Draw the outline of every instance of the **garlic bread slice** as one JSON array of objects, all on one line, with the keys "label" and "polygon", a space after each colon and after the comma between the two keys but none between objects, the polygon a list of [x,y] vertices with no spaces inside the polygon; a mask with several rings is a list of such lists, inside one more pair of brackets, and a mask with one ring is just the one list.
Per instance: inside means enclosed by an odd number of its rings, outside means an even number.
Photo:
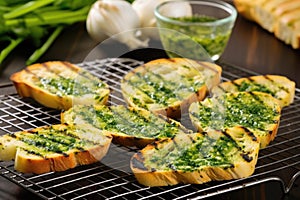
[{"label": "garlic bread slice", "polygon": [[222,95],[208,98],[201,102],[193,103],[189,109],[189,114],[192,122],[199,131],[207,131],[211,129],[222,130],[232,127],[239,126],[243,126],[253,132],[260,142],[261,148],[265,148],[276,136],[280,120],[281,110],[280,106],[277,100],[269,94],[261,92],[237,92],[235,93],[226,93]]},{"label": "garlic bread slice", "polygon": [[158,140],[172,137],[179,133],[192,133],[185,128],[178,122],[164,116],[156,115],[144,109],[122,106],[124,105],[110,106],[110,107],[102,105],[90,106],[77,105],[66,111],[61,114],[61,119],[62,123],[74,124],[86,126],[90,125],[110,134],[113,136],[113,142],[127,146],[132,146],[143,147],[152,142]]},{"label": "garlic bread slice", "polygon": [[0,150],[0,157],[2,161],[15,160],[15,169],[20,172],[40,174],[55,171],[64,171],[75,167],[79,165],[84,165],[97,162],[105,156],[109,148],[112,138],[110,135],[103,133],[99,130],[93,127],[73,126],[62,124],[57,124],[55,125],[40,127],[30,130],[22,131],[9,135],[5,135],[0,137],[2,147]]},{"label": "garlic bread slice", "polygon": [[62,109],[66,110],[74,105],[79,104],[89,105],[98,104],[106,104],[109,96],[109,88],[107,84],[83,69],[75,65],[68,62],[56,61],[49,62],[41,63],[31,65],[21,71],[14,73],[10,78],[14,84],[19,95],[23,97],[31,97],[44,106],[56,109]]},{"label": "garlic bread slice", "polygon": [[253,133],[242,127],[227,128],[223,132],[215,130],[211,130],[206,133],[179,134],[174,137],[151,144],[142,149],[132,156],[130,164],[132,170],[136,178],[139,183],[148,186],[164,186],[173,185],[181,183],[188,184],[200,184],[212,181],[219,181],[242,178],[248,177],[254,172],[259,150],[259,143]]},{"label": "garlic bread slice", "polygon": [[220,66],[206,62],[199,62],[194,60],[183,58],[172,58],[168,59],[160,59],[154,60],[136,68],[125,75],[121,82],[121,86],[123,97],[130,107],[140,107],[151,111],[160,114],[173,118],[180,118],[182,112],[187,111],[189,106],[192,102],[199,101],[205,98],[209,90],[220,82],[221,72],[222,70]]},{"label": "garlic bread slice", "polygon": [[254,91],[263,92],[270,94],[274,97],[279,101],[281,107],[287,106],[293,103],[295,94],[295,82],[290,80],[286,77],[278,75],[257,75],[259,76],[254,76],[241,78],[237,79],[231,81],[223,82],[216,86],[212,90],[212,95],[218,95],[229,92],[250,92]]}]

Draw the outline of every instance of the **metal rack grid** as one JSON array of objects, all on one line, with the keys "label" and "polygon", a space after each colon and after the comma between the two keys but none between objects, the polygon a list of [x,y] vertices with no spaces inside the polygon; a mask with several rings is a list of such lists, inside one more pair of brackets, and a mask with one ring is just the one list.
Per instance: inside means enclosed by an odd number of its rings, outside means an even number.
[{"label": "metal rack grid", "polygon": [[[283,190],[287,193],[292,187],[294,182],[300,174],[300,90],[296,88],[295,102],[288,107],[283,109],[280,125],[276,139],[265,149],[261,150],[255,172],[250,178],[228,181],[216,182],[212,182],[200,185],[193,185],[189,184],[166,187],[156,187],[150,188],[138,184],[130,170],[129,163],[129,159],[137,149],[133,148],[124,147],[112,144],[107,156],[100,162],[94,164],[78,167],[62,172],[53,172],[39,175],[18,173],[14,170],[13,161],[9,162],[0,162],[0,174],[4,177],[28,190],[36,195],[45,199],[153,199],[200,199],[228,192],[269,181],[277,181],[281,183]],[[55,110],[43,107],[31,99],[21,98],[15,92],[13,85],[9,84],[0,86],[0,135],[17,131],[34,128],[39,126],[60,123],[60,111]],[[78,64],[108,83],[111,89],[110,103],[113,105],[118,104],[124,104],[120,90],[119,80],[129,71],[143,62],[130,59],[120,58],[112,58]],[[230,80],[245,76],[256,75],[253,72],[223,63],[219,63],[223,69],[223,80]]]}]

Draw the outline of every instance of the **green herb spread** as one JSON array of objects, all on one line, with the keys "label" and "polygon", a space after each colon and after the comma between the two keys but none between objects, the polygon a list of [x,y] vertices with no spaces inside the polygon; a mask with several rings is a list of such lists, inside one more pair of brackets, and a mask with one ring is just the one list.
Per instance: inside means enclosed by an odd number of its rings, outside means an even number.
[{"label": "green herb spread", "polygon": [[155,115],[147,111],[143,111],[131,109],[129,109],[124,106],[112,106],[109,108],[105,106],[98,107],[86,106],[75,106],[68,112],[64,115],[72,115],[76,118],[81,118],[86,122],[93,125],[98,128],[112,132],[117,132],[137,137],[162,138],[171,137],[179,132],[183,132],[180,127],[179,123],[173,122]]},{"label": "green herb spread", "polygon": [[232,164],[239,150],[238,144],[230,137],[222,136],[217,139],[211,138],[205,135],[206,136],[198,137],[191,144],[179,146],[174,144],[174,148],[170,151],[154,150],[158,152],[153,154],[153,155],[145,161],[146,166],[150,166],[158,170],[174,170],[193,171],[196,169],[201,169],[201,167],[212,166],[220,166],[226,168],[232,167]]},{"label": "green herb spread", "polygon": [[39,131],[31,133],[19,134],[18,138],[27,145],[23,149],[29,153],[40,156],[45,157],[49,154],[57,153],[61,154],[65,154],[70,150],[84,150],[85,145],[93,145],[93,143],[82,139],[77,138],[76,136],[71,133],[75,130],[67,128],[61,129],[58,129],[51,127],[39,130]]},{"label": "green herb spread", "polygon": [[[231,31],[228,27],[228,25],[220,26],[216,26],[212,27],[206,26],[201,27],[196,24],[195,25],[191,24],[184,25],[179,23],[172,23],[159,21],[158,26],[165,29],[159,30],[162,42],[165,48],[168,52],[171,57],[186,57],[201,60],[201,58],[207,57],[206,53],[215,61],[223,52],[230,37]],[[174,20],[185,22],[213,22],[217,19],[207,16],[196,16],[187,17],[171,18]],[[203,48],[206,52],[204,52],[199,48],[199,44]]]},{"label": "green herb spread", "polygon": [[266,106],[266,104],[259,100],[259,97],[255,97],[255,95],[251,95],[247,93],[240,93],[237,95],[227,95],[221,96],[217,98],[211,98],[206,100],[206,104],[200,102],[197,111],[192,111],[191,115],[195,117],[201,124],[204,129],[210,127],[218,130],[222,130],[227,127],[232,127],[238,125],[246,127],[252,129],[256,130],[267,131],[266,125],[275,123],[275,117],[279,115],[278,111],[274,107]]},{"label": "green herb spread", "polygon": [[[99,95],[99,88],[107,88],[107,85],[98,79],[87,72],[83,71],[80,75],[79,73],[76,77],[66,77],[62,76],[46,77],[40,78],[38,83],[36,84],[40,87],[56,95],[61,96],[71,95],[76,96],[82,96],[86,94],[93,94],[95,95],[95,99],[97,99],[101,101],[103,97]],[[75,72],[70,72],[73,73]]]},{"label": "green herb spread", "polygon": [[275,96],[275,92],[270,90],[267,86],[261,84],[250,82],[243,81],[241,84],[237,85],[236,84],[238,91],[242,92],[245,91],[255,91],[264,92],[269,94],[273,96]]},{"label": "green herb spread", "polygon": [[[187,98],[192,94],[195,93],[203,86],[204,82],[197,80],[193,77],[184,76],[178,73],[176,76],[176,80],[168,80],[162,75],[147,70],[143,73],[137,72],[126,82],[135,88],[141,93],[143,93],[145,97],[144,101],[147,101],[144,103],[154,103],[158,104],[162,107],[169,105]],[[138,99],[133,98],[133,102],[140,106],[144,104]],[[180,66],[188,70],[193,70],[188,66]],[[156,67],[161,68],[165,66],[161,65]]]}]

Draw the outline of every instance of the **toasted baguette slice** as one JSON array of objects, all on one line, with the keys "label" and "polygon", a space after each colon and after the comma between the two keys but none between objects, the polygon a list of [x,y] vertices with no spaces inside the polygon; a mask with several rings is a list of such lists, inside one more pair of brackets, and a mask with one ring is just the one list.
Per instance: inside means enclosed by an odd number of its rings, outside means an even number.
[{"label": "toasted baguette slice", "polygon": [[86,106],[78,105],[61,114],[61,121],[64,123],[82,125],[87,126],[91,125],[103,131],[107,132],[113,136],[113,142],[127,146],[132,146],[143,147],[154,141],[171,137],[179,133],[188,133],[192,132],[186,129],[178,122],[174,120],[166,118],[165,116],[159,116],[154,114],[149,111],[139,108],[126,107],[121,105],[115,106]]},{"label": "toasted baguette slice", "polygon": [[243,91],[250,92],[255,91],[264,92],[269,94],[278,99],[280,106],[283,107],[290,105],[294,101],[295,89],[295,82],[294,82],[283,76],[275,75],[261,75],[257,76],[246,77],[230,81],[221,83],[212,89],[212,95],[220,95],[224,93],[231,92],[245,92]]},{"label": "toasted baguette slice", "polygon": [[10,78],[13,82],[19,95],[23,97],[31,97],[44,106],[56,109],[62,109],[67,110],[75,104],[93,105],[94,104],[106,104],[109,94],[109,90],[108,85],[81,68],[68,62],[55,61],[51,62],[47,62],[39,64],[34,64],[19,72],[14,73]]},{"label": "toasted baguette slice", "polygon": [[180,118],[182,112],[187,111],[189,106],[192,102],[199,101],[204,99],[209,90],[220,82],[221,72],[222,71],[220,66],[206,62],[200,62],[183,58],[173,58],[169,59],[159,59],[151,61],[141,66],[136,68],[127,74],[121,81],[121,87],[124,98],[130,107],[140,107],[151,111],[160,114],[176,119]]},{"label": "toasted baguette slice", "polygon": [[270,32],[274,33],[276,37],[283,41],[287,44],[291,45],[295,49],[300,49],[300,19],[299,15],[300,11],[300,4],[298,0],[244,0],[234,0],[235,5],[240,14],[253,21],[254,21]]},{"label": "toasted baguette slice", "polygon": [[112,137],[107,134],[103,134],[100,130],[90,127],[71,126],[64,124],[58,124],[56,125],[41,127],[26,131],[18,132],[11,135],[5,135],[0,137],[1,148],[0,149],[0,158],[2,161],[15,160],[15,169],[20,172],[27,173],[32,173],[39,174],[54,171],[63,171],[81,165],[91,164],[100,160],[105,156],[109,148]]},{"label": "toasted baguette slice", "polygon": [[131,168],[138,182],[147,186],[161,186],[174,185],[180,183],[200,184],[211,181],[218,181],[242,178],[248,177],[254,172],[259,150],[259,143],[253,133],[243,127],[226,128],[224,132],[212,130],[204,134],[199,133],[189,134],[179,134],[172,138],[151,144],[133,155],[131,159]]},{"label": "toasted baguette slice", "polygon": [[280,120],[281,108],[277,100],[269,94],[261,92],[238,92],[236,93],[226,93],[220,96],[215,96],[211,98],[206,98],[203,102],[193,103],[189,110],[191,120],[195,127],[200,131],[207,131],[211,129],[222,130],[232,127],[241,126],[253,132],[260,142],[261,148],[265,148],[276,136]]}]

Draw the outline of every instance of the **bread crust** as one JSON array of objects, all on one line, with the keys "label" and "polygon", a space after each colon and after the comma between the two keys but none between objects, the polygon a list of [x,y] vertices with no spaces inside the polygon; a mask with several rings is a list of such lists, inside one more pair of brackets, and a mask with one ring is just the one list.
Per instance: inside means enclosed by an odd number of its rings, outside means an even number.
[{"label": "bread crust", "polygon": [[222,95],[223,93],[242,92],[244,91],[249,92],[257,91],[260,92],[265,92],[270,94],[278,100],[281,107],[288,106],[293,103],[295,94],[295,89],[296,85],[294,81],[292,81],[285,76],[275,75],[259,75],[255,76],[245,77],[229,81],[223,82],[216,86],[212,90],[212,95]]},{"label": "bread crust", "polygon": [[[274,140],[277,134],[278,129],[280,122],[281,112],[281,108],[279,102],[273,97],[269,94],[261,92],[236,92],[234,93],[227,93],[223,95],[223,97],[218,96],[212,97],[216,99],[207,99],[200,103],[202,104],[193,103],[190,107],[189,112],[192,123],[199,132],[204,132],[210,129],[214,129],[214,127],[208,126],[205,125],[206,121],[199,119],[196,115],[200,116],[199,109],[202,108],[210,108],[215,109],[219,107],[217,102],[223,102],[217,99],[224,98],[226,102],[228,97],[239,99],[238,95],[245,95],[252,99],[258,99],[265,107],[273,110],[274,116],[269,116],[273,122],[266,125],[264,121],[263,129],[259,129],[251,126],[247,126],[242,124],[240,119],[244,119],[244,121],[251,121],[256,120],[250,124],[257,124],[264,120],[264,116],[260,116],[262,111],[257,111],[258,118],[250,117],[248,113],[246,117],[242,114],[234,121],[230,123],[234,123],[229,127],[239,126],[243,126],[253,132],[260,142],[261,149],[269,145],[270,142]],[[228,128],[226,124],[227,117],[223,118],[226,114],[228,107],[221,105],[220,113],[212,119],[209,119],[208,123],[219,120],[219,124],[222,129]],[[248,112],[243,110],[244,106],[245,107],[250,103],[240,101],[242,100],[237,100],[237,106],[241,107],[239,113]],[[237,110],[232,111],[238,113]],[[229,119],[231,118],[229,115]]]},{"label": "bread crust", "polygon": [[300,20],[299,16],[300,10],[300,5],[299,1],[295,0],[283,0],[279,1],[275,0],[254,0],[250,1],[246,0],[233,0],[234,4],[241,15],[242,15],[248,19],[256,22],[265,29],[274,34],[277,38],[281,40],[287,44],[292,46],[295,50],[300,48]]},{"label": "bread crust", "polygon": [[[212,87],[220,82],[221,72],[222,70],[220,66],[211,63],[205,62],[200,62],[188,59],[182,58],[175,58],[167,59],[157,59],[149,62],[141,66],[136,68],[125,75],[121,82],[121,87],[123,96],[128,105],[132,107],[139,107],[141,106],[155,113],[167,116],[176,119],[180,119],[182,113],[187,112],[189,106],[192,102],[199,101],[203,100],[207,95]],[[195,78],[195,82],[199,81],[203,81],[204,83],[200,88],[199,86],[196,92],[192,93],[180,100],[179,99],[171,104],[163,106],[158,103],[149,103],[147,99],[144,99],[144,96],[140,93],[143,93],[133,86],[130,85],[129,82],[137,73],[141,73],[143,75],[151,73],[155,71],[158,73],[168,81],[176,82],[176,77],[170,78],[173,74],[177,73],[177,79],[180,75],[183,76],[187,75],[190,77],[192,76],[182,68],[182,70],[180,66],[183,65],[188,66],[192,70],[196,72],[193,75],[194,77],[199,76],[199,79]],[[168,70],[158,69],[160,68],[156,66],[164,66],[169,68]],[[142,105],[136,104],[134,98],[138,98]]]},{"label": "bread crust", "polygon": [[[205,136],[200,133],[176,135],[174,138],[156,142],[156,143],[149,145],[132,156],[130,164],[132,170],[139,183],[150,187],[174,185],[181,183],[186,184],[202,184],[211,181],[218,181],[249,177],[254,172],[259,150],[259,144],[255,137],[252,136],[250,132],[241,127],[235,127],[228,129],[223,133],[211,129]],[[148,163],[151,157],[162,152],[169,152],[164,156],[163,154],[161,159],[167,159],[168,155],[172,153],[173,148],[176,142],[175,150],[179,146],[189,146],[199,138],[206,137],[218,140],[224,133],[229,135],[229,137],[233,138],[237,143],[242,143],[246,148],[234,154],[235,160],[231,163],[231,167],[219,165],[214,166],[210,165],[202,166],[202,165],[191,170],[173,169],[160,169],[159,166],[155,168],[155,164]],[[247,154],[251,159],[245,160],[242,155],[243,153]],[[241,138],[245,140],[241,142]]]},{"label": "bread crust", "polygon": [[[92,126],[113,136],[113,143],[120,144],[126,146],[135,146],[139,148],[142,148],[149,144],[158,140],[167,138],[168,136],[162,136],[156,135],[150,136],[146,134],[152,134],[151,132],[147,132],[149,126],[156,126],[160,125],[166,127],[166,124],[173,124],[172,130],[167,129],[171,133],[167,133],[163,130],[160,130],[160,135],[167,134],[174,134],[185,132],[192,132],[187,129],[178,122],[172,119],[168,118],[164,116],[157,115],[147,110],[141,108],[135,107],[127,107],[122,105],[114,106],[96,105],[98,106],[88,106],[77,105],[67,111],[61,113],[61,119],[62,123],[82,125],[87,127],[88,126]],[[106,126],[111,128],[109,123],[106,124],[99,118],[100,124],[95,123],[91,123],[91,121],[96,122],[98,117],[96,113],[104,113],[101,116],[107,113],[112,117],[111,121],[115,124],[121,123],[117,117],[118,111],[122,112],[125,110],[135,116],[132,118],[126,118],[120,114],[122,121],[126,121],[128,125],[123,129],[129,128],[129,130],[122,131],[106,128]],[[136,135],[130,132],[132,130],[132,126],[145,127]],[[90,118],[81,113],[86,113],[88,112],[93,115]],[[144,119],[141,121],[133,121],[140,117]],[[175,126],[177,132],[174,133]],[[143,130],[145,135],[141,134]],[[100,126],[104,124],[104,128]],[[128,113],[123,114],[128,116]],[[174,137],[171,135],[168,137]]]},{"label": "bread crust", "polygon": [[[13,82],[17,92],[21,97],[29,97],[35,99],[39,103],[47,107],[58,109],[67,109],[71,108],[75,104],[106,104],[108,100],[109,94],[109,90],[107,85],[103,82],[101,83],[105,84],[105,87],[96,89],[101,97],[100,101],[95,99],[94,95],[90,94],[89,96],[86,95],[82,97],[72,95],[58,94],[51,92],[47,89],[38,86],[39,82],[39,79],[43,78],[54,77],[58,77],[60,76],[65,78],[69,77],[75,79],[80,76],[78,75],[84,71],[81,68],[75,65],[68,62],[58,61],[51,61],[43,63],[39,63],[31,65],[22,70],[11,75],[10,79]],[[69,71],[71,74],[66,73]],[[100,80],[97,81],[101,82]]]},{"label": "bread crust", "polygon": [[[0,154],[6,153],[12,149],[14,150],[7,159],[15,159],[15,170],[24,173],[29,173],[40,174],[50,172],[64,171],[80,165],[85,165],[97,162],[103,158],[107,154],[112,138],[108,133],[103,134],[99,130],[93,133],[85,132],[87,131],[96,130],[94,129],[86,129],[83,127],[71,125],[71,126],[64,124],[54,124],[56,125],[39,127],[31,130],[23,131],[13,134],[14,145],[8,142],[4,144],[6,148],[0,149]],[[43,138],[51,137],[52,133],[56,138],[55,131],[73,137],[72,141],[74,140],[79,142],[79,140],[83,141],[83,146],[77,147],[69,147],[69,150],[59,153],[52,150],[50,142],[50,147],[47,146],[43,147]],[[93,137],[89,138],[89,135],[96,135],[97,140],[88,141],[88,139],[94,139]],[[63,140],[56,145],[66,145]],[[5,135],[0,138],[1,142],[3,137],[9,137]],[[41,134],[43,136],[36,137],[34,136]],[[5,156],[0,158],[4,160]],[[59,139],[55,139],[56,142]]]}]

